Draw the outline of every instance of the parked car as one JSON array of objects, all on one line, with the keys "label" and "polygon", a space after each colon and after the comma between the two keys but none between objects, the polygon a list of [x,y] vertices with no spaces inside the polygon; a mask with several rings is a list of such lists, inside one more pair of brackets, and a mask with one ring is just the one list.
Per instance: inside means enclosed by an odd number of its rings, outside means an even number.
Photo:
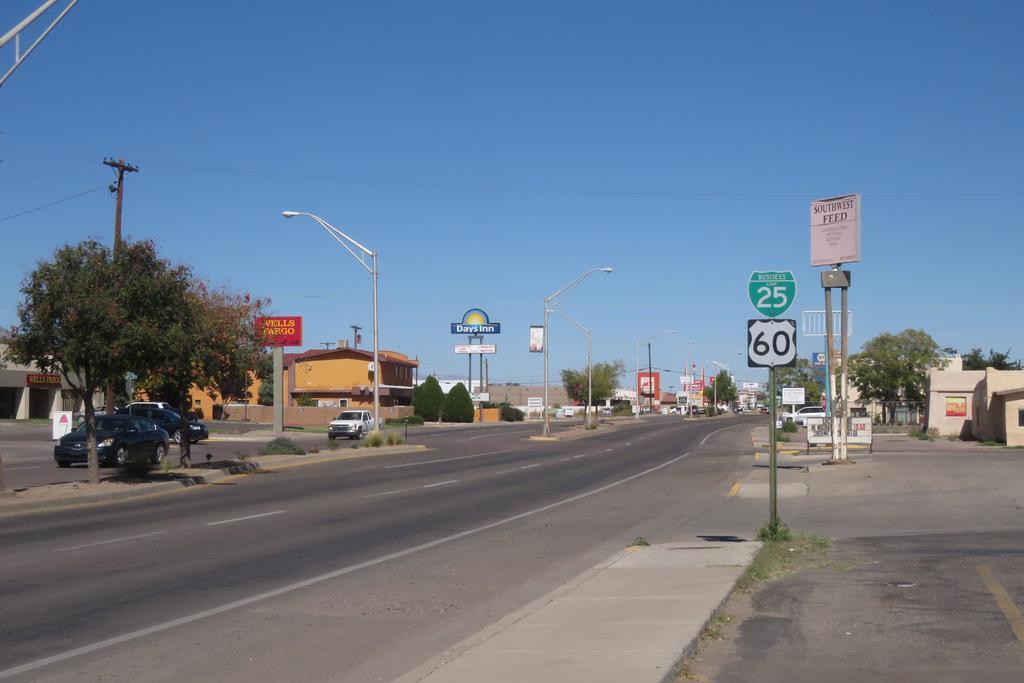
[{"label": "parked car", "polygon": [[[168,433],[151,420],[140,416],[116,415],[105,415],[96,417],[96,434],[98,455],[101,465],[120,466],[140,453],[148,456],[152,462],[158,464],[163,461],[168,452],[169,442]],[[68,467],[73,464],[87,462],[88,452],[86,425],[82,423],[54,445],[54,458],[59,467]]]},{"label": "parked car", "polygon": [[166,402],[160,401],[137,401],[129,403],[125,408],[129,413],[135,413],[138,408],[152,408],[175,411],[177,412],[175,408]]},{"label": "parked car", "polygon": [[[169,434],[172,441],[177,444],[181,442],[181,416],[178,412],[168,409],[148,407],[137,407],[134,403],[130,408],[130,414],[134,416],[138,415],[152,420]],[[208,426],[190,417],[189,422],[189,438],[191,443],[196,443],[201,440],[209,438]],[[123,415],[129,415],[129,407],[122,407],[115,410],[116,414]]]},{"label": "parked car", "polygon": [[825,417],[826,413],[824,409],[819,406],[806,406],[794,412],[783,412],[782,417],[783,421],[791,420],[799,425],[805,425],[807,417]]},{"label": "parked car", "polygon": [[329,423],[328,436],[330,440],[342,437],[353,439],[360,439],[364,434],[374,430],[375,421],[368,410],[347,410],[342,412],[333,420]]}]

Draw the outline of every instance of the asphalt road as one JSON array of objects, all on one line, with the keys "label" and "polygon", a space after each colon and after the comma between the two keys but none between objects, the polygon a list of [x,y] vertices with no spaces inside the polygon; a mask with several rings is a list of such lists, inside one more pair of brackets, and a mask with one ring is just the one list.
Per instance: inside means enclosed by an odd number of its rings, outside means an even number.
[{"label": "asphalt road", "polygon": [[[47,424],[0,422],[0,453],[3,457],[5,481],[9,490],[49,484],[88,481],[88,471],[86,465],[75,465],[69,468],[59,468],[53,459],[53,442],[51,438],[51,427]],[[446,447],[466,439],[475,441],[508,435],[540,434],[542,427],[536,423],[503,423],[478,425],[409,427],[408,442],[441,447]],[[192,445],[193,462],[201,462],[206,459],[220,460],[257,455],[263,444],[276,436],[265,429],[261,429],[241,435],[213,432],[210,439]],[[290,430],[285,435],[306,445],[326,450],[332,446],[325,433]],[[581,424],[581,420],[559,420],[553,421],[553,434],[562,433],[576,425]],[[179,447],[171,443],[169,458],[173,465],[179,462]],[[101,478],[115,477],[118,473],[117,467],[102,467]],[[349,447],[351,442],[342,440],[334,444],[340,448]]]},{"label": "asphalt road", "polygon": [[738,470],[748,467],[750,418],[688,421],[666,416],[624,424],[578,439],[548,443],[524,439],[537,430],[518,425],[423,434],[437,449],[410,455],[368,458],[292,468],[132,502],[0,518],[0,677],[24,680],[341,680],[364,681],[390,680],[529,601],[540,596],[642,535],[657,543],[687,533],[717,533],[715,517]]}]

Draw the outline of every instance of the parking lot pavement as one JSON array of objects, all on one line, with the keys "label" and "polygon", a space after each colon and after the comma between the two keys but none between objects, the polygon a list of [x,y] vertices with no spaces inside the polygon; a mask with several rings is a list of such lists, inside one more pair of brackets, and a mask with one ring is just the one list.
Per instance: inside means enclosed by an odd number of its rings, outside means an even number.
[{"label": "parking lot pavement", "polygon": [[911,682],[1020,681],[1024,663],[1024,571],[1024,529],[1019,531],[876,537],[840,541],[833,551],[833,567],[809,570],[768,584],[743,605],[743,596],[732,599],[725,609],[734,624],[723,643],[706,647],[690,673],[704,680],[765,683],[803,681],[856,682],[870,680]]}]

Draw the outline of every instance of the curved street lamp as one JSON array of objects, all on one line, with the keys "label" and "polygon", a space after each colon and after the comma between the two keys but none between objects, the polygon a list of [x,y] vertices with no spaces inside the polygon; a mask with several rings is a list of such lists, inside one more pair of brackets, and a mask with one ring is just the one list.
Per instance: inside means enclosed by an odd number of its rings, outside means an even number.
[{"label": "curved street lamp", "polygon": [[344,233],[314,214],[306,212],[285,211],[281,214],[286,218],[292,218],[298,216],[305,216],[311,218],[323,227],[333,239],[349,252],[372,277],[373,287],[373,389],[374,405],[373,412],[375,433],[380,431],[379,379],[382,371],[379,361],[378,330],[378,252],[367,248]]},{"label": "curved street lamp", "polygon": [[551,295],[544,298],[543,336],[544,392],[544,437],[550,437],[549,391],[549,341],[548,332],[550,312],[556,309],[563,299],[581,283],[586,277],[595,272],[610,273],[614,270],[610,267],[601,267],[587,270]]}]

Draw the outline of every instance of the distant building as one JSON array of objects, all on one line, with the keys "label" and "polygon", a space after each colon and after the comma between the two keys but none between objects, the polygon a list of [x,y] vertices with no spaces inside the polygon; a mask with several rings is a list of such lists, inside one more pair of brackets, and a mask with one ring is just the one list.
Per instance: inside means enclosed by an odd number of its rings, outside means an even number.
[{"label": "distant building", "polygon": [[[0,369],[0,419],[49,419],[53,411],[79,411],[84,404],[60,374],[41,372],[35,364],[25,365],[16,364],[8,361]],[[6,345],[0,344],[0,358],[5,357],[7,349]]]},{"label": "distant building", "polygon": [[[373,403],[373,352],[352,348],[338,348],[329,350],[314,350],[293,354],[284,354],[286,403],[293,406],[301,398],[315,400],[317,405],[324,407],[371,407]],[[379,351],[381,370],[379,381],[381,407],[411,406],[414,387],[414,374],[419,362],[395,351]]]}]

